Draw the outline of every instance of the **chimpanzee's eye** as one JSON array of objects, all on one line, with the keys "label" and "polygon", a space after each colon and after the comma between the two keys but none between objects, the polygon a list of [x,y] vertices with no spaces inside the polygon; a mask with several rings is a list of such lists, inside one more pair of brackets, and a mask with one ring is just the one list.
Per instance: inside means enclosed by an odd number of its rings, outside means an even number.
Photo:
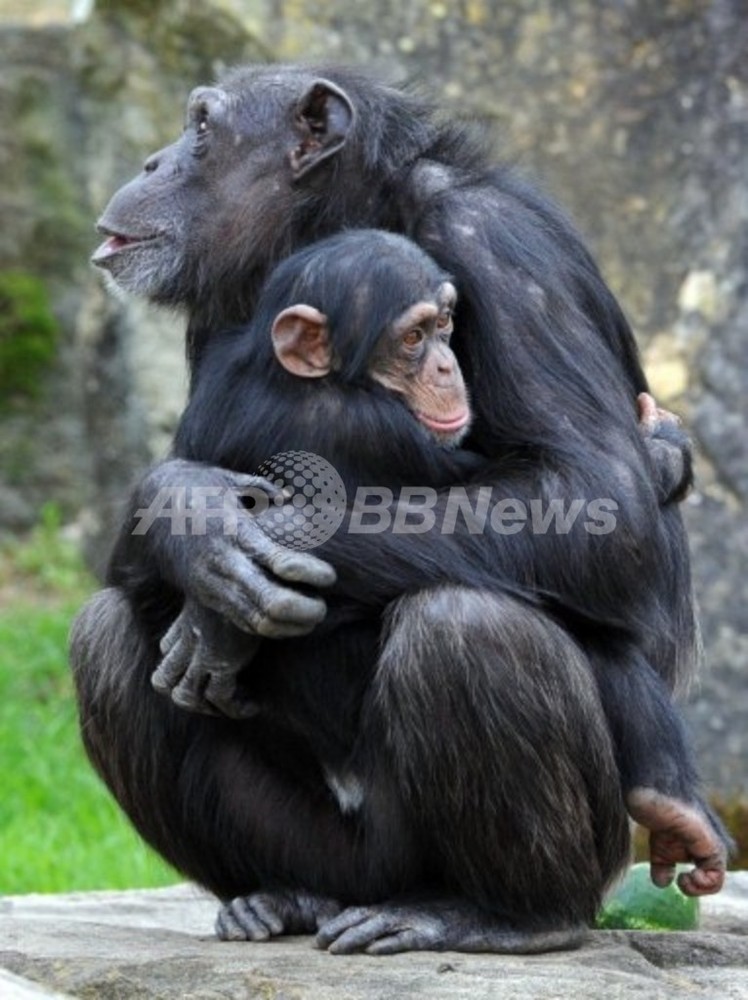
[{"label": "chimpanzee's eye", "polygon": [[201,101],[196,103],[190,110],[190,122],[196,133],[199,140],[206,136],[209,130],[209,109],[206,102]]},{"label": "chimpanzee's eye", "polygon": [[203,155],[207,150],[207,145],[206,141],[209,134],[209,113],[206,105],[202,104],[197,107],[193,113],[192,118],[192,122],[196,136],[193,149],[194,155]]},{"label": "chimpanzee's eye", "polygon": [[415,347],[421,344],[424,338],[424,331],[420,328],[414,328],[407,331],[403,336],[402,341],[405,346],[411,347]]},{"label": "chimpanzee's eye", "polygon": [[209,114],[207,106],[203,104],[196,109],[195,116],[195,125],[198,135],[204,135],[208,130],[208,124]]},{"label": "chimpanzee's eye", "polygon": [[452,310],[446,307],[439,315],[436,321],[436,325],[438,329],[442,330],[448,327],[452,324]]}]

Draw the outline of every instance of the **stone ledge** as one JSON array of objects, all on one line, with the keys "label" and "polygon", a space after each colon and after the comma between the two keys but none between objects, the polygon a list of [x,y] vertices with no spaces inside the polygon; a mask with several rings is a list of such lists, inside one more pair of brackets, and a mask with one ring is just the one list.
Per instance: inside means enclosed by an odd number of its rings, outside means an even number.
[{"label": "stone ledge", "polygon": [[574,1000],[585,997],[710,1000],[746,1000],[748,996],[748,872],[731,873],[724,893],[702,902],[702,929],[688,933],[596,932],[580,951],[529,957],[419,953],[377,959],[360,956],[334,956],[315,950],[309,938],[282,938],[266,944],[230,944],[218,942],[211,934],[216,902],[191,885],[159,890],[18,896],[0,898],[0,996],[5,1000],[40,1000],[64,996],[95,1000],[352,1000]]}]

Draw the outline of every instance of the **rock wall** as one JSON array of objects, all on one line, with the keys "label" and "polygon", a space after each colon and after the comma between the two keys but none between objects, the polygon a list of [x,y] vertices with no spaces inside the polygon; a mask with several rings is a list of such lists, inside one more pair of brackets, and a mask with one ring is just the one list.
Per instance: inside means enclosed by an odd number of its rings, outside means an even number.
[{"label": "rock wall", "polygon": [[[0,193],[0,270],[19,269],[43,277],[61,330],[57,363],[43,378],[41,399],[13,393],[0,411],[0,528],[23,528],[35,522],[40,504],[51,497],[69,517],[81,513],[93,560],[102,550],[98,540],[109,532],[125,487],[151,457],[163,453],[184,398],[183,334],[178,319],[133,302],[124,303],[108,296],[87,261],[97,241],[92,225],[112,191],[138,171],[147,152],[166,144],[179,132],[184,98],[196,80],[212,79],[225,64],[269,57],[230,15],[193,1],[164,4],[100,3],[94,17],[79,25],[44,24],[35,28],[21,22],[0,27],[0,126],[4,135],[1,163],[5,182]],[[33,16],[34,3],[26,5],[25,15]]]},{"label": "rock wall", "polygon": [[4,138],[0,200],[0,268],[21,266],[45,278],[62,331],[58,362],[47,375],[40,400],[17,400],[0,418],[0,523],[14,528],[29,522],[42,499],[55,498],[70,515],[84,511],[90,539],[106,533],[123,486],[148,457],[161,454],[182,399],[184,379],[179,318],[108,298],[86,264],[91,223],[113,189],[134,172],[143,156],[177,134],[185,93],[228,63],[265,58],[350,61],[421,81],[459,115],[483,120],[495,130],[499,152],[527,167],[567,206],[590,243],[637,331],[658,400],[683,414],[699,444],[699,489],[686,503],[709,667],[689,708],[707,781],[725,794],[748,793],[748,619],[745,576],[748,565],[748,270],[748,23],[744,0],[630,0],[626,3],[472,0],[451,4],[428,0],[399,5],[383,0],[351,5],[294,0],[132,2],[101,0],[89,20],[74,26],[7,26],[0,30],[0,124]]}]

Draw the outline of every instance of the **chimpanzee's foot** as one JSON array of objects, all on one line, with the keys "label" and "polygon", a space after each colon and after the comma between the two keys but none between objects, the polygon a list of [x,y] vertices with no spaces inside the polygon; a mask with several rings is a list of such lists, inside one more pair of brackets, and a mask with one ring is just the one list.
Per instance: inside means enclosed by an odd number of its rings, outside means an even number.
[{"label": "chimpanzee's foot", "polygon": [[385,955],[412,950],[513,953],[521,954],[577,948],[588,932],[585,926],[562,927],[545,931],[525,931],[512,928],[506,921],[492,916],[468,901],[456,899],[395,901],[362,907],[349,907],[321,927],[317,935],[317,946],[337,955],[363,951],[370,955]]},{"label": "chimpanzee's foot", "polygon": [[640,787],[632,790],[626,796],[627,807],[632,819],[650,831],[650,865],[652,882],[661,887],[669,885],[675,876],[675,864],[690,861],[696,866],[692,871],[678,875],[678,886],[688,896],[699,896],[718,892],[724,884],[728,847],[721,834],[697,803],[686,803],[665,795],[651,788]]},{"label": "chimpanzee's foot", "polygon": [[336,901],[328,898],[291,890],[284,892],[257,892],[245,897],[238,897],[222,906],[216,919],[216,934],[221,940],[232,941],[246,940],[255,941],[265,941],[272,937],[287,934],[312,934],[328,921],[340,913],[341,907]]}]

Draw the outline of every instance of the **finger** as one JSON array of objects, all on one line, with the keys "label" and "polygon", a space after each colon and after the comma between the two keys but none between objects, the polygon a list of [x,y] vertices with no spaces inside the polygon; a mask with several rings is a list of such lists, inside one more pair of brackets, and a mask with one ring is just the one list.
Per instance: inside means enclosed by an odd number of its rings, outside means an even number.
[{"label": "finger", "polygon": [[230,494],[241,494],[241,490],[260,491],[271,499],[284,495],[284,489],[266,478],[250,474],[237,472],[220,467],[182,459],[173,459],[161,463],[151,471],[149,478],[154,484],[155,489],[162,488],[183,489],[200,488],[222,489]]},{"label": "finger", "polygon": [[673,845],[684,844],[693,852],[693,856],[710,857],[714,852],[715,836],[702,811],[693,805],[648,788],[636,788],[627,794],[627,808],[633,819],[650,830],[653,835],[650,839],[653,851],[664,851],[669,853]]},{"label": "finger", "polygon": [[185,629],[184,616],[180,613],[162,638],[159,645],[160,651],[165,657],[176,644],[182,635]]},{"label": "finger", "polygon": [[271,582],[252,566],[238,552],[229,552],[225,561],[213,565],[210,577],[199,581],[205,602],[227,617],[238,628],[261,635],[275,638],[306,634],[324,619],[327,605],[321,598],[308,596]]},{"label": "finger", "polygon": [[[249,595],[237,587],[232,597],[222,611],[233,625],[245,632],[262,637],[275,639],[300,637],[309,634],[318,623],[324,619],[326,611],[325,602],[317,601],[311,606],[298,595],[288,592],[287,596],[278,598],[275,602],[268,600],[265,611],[259,610],[250,600]],[[295,620],[277,620],[276,613],[288,618],[295,614]]]},{"label": "finger", "polygon": [[[345,931],[330,944],[328,951],[332,954],[344,955],[366,950],[378,936],[377,927],[378,921],[382,918],[374,918]],[[386,931],[386,927],[382,925],[381,932]]]},{"label": "finger", "polygon": [[278,546],[276,550],[267,561],[266,568],[279,578],[288,582],[297,582],[313,587],[329,587],[335,584],[337,577],[336,571],[330,564],[308,553],[291,551]]},{"label": "finger", "polygon": [[219,912],[216,919],[215,928],[216,935],[220,940],[227,941],[243,941],[247,940],[247,935],[243,928],[227,907],[223,907]]},{"label": "finger", "polygon": [[316,936],[316,945],[321,948],[327,948],[341,935],[347,930],[366,920],[370,915],[370,911],[363,907],[351,907],[344,910],[335,917],[324,924],[319,930]]},{"label": "finger", "polygon": [[206,682],[204,686],[203,695],[204,699],[215,707],[219,707],[220,703],[230,702],[234,694],[236,687],[236,683],[235,676],[230,674],[220,674],[208,673]]},{"label": "finger", "polygon": [[[235,615],[246,605],[253,607],[264,616],[280,622],[313,626],[325,618],[326,606],[322,598],[309,596],[274,582],[240,551],[230,548],[224,551],[214,553],[208,563],[196,572],[194,582],[195,589],[203,602],[221,612],[225,611],[220,602],[223,589],[231,597]],[[226,610],[226,617],[231,617]]]},{"label": "finger", "polygon": [[671,884],[675,877],[676,869],[674,864],[650,862],[650,877],[653,884],[660,888],[665,888]]},{"label": "finger", "polygon": [[681,873],[678,877],[678,886],[686,896],[698,896],[714,894],[720,891],[724,885],[725,875],[725,866],[718,862],[708,863],[704,868],[700,865],[691,871]]},{"label": "finger", "polygon": [[284,929],[284,924],[280,917],[274,910],[271,902],[261,894],[253,894],[250,898],[252,908],[257,917],[267,928],[272,935],[279,935],[283,933]]},{"label": "finger", "polygon": [[681,426],[683,422],[681,417],[677,414],[663,408],[657,407],[656,412],[658,423],[669,423],[677,426]]},{"label": "finger", "polygon": [[[206,607],[221,615],[242,632],[276,638],[290,638],[308,634],[325,616],[327,605],[319,598],[308,598],[271,583],[240,556],[242,576],[239,580],[232,574],[238,570],[232,559],[230,566],[200,566],[193,575],[191,585],[192,595]],[[262,612],[255,602],[260,590],[263,590],[266,610]],[[287,617],[289,621],[277,621],[275,613]],[[267,594],[268,588],[274,589],[274,593]]]},{"label": "finger", "polygon": [[243,490],[252,493],[256,491],[262,492],[271,500],[276,498],[285,496],[285,492],[284,488],[278,486],[270,480],[260,476],[229,471],[223,473],[241,498]]},{"label": "finger", "polygon": [[210,676],[205,672],[197,656],[193,660],[183,677],[172,691],[171,696],[172,702],[180,708],[189,711],[204,714],[215,715],[217,711],[205,700],[204,691]]},{"label": "finger", "polygon": [[330,945],[328,949],[331,954],[348,954],[369,949],[377,939],[394,935],[398,935],[403,932],[394,929],[392,915],[384,913],[375,913],[364,911],[366,915],[365,920],[357,922],[339,935]]},{"label": "finger", "polygon": [[390,955],[407,951],[420,950],[427,946],[415,930],[409,928],[376,940],[365,949],[366,953],[373,956],[382,955]]},{"label": "finger", "polygon": [[637,405],[640,425],[644,428],[651,429],[655,427],[657,423],[657,407],[654,398],[648,393],[642,392],[637,397]]},{"label": "finger", "polygon": [[222,907],[216,921],[216,934],[223,940],[241,940],[264,941],[269,940],[270,932],[268,928],[255,912],[248,897],[239,897]]},{"label": "finger", "polygon": [[219,713],[233,719],[246,719],[258,714],[260,710],[258,703],[248,698],[244,698],[237,693],[237,687],[234,675],[210,674],[203,696],[206,703]]},{"label": "finger", "polygon": [[240,518],[237,533],[237,540],[242,550],[252,557],[258,563],[284,581],[301,583],[314,587],[324,587],[333,585],[336,580],[335,570],[329,564],[318,558],[305,552],[299,552],[285,548],[274,541],[262,530],[261,523],[248,516]]},{"label": "finger", "polygon": [[287,625],[299,628],[303,634],[323,621],[327,613],[327,603],[320,598],[308,596],[264,581],[255,598],[254,603],[261,619],[254,629],[261,636],[276,636],[278,628]]},{"label": "finger", "polygon": [[161,661],[151,677],[151,684],[156,691],[163,694],[169,694],[182,677],[188,668],[192,658],[193,650],[191,642],[183,637],[180,637],[171,648],[168,654]]}]

